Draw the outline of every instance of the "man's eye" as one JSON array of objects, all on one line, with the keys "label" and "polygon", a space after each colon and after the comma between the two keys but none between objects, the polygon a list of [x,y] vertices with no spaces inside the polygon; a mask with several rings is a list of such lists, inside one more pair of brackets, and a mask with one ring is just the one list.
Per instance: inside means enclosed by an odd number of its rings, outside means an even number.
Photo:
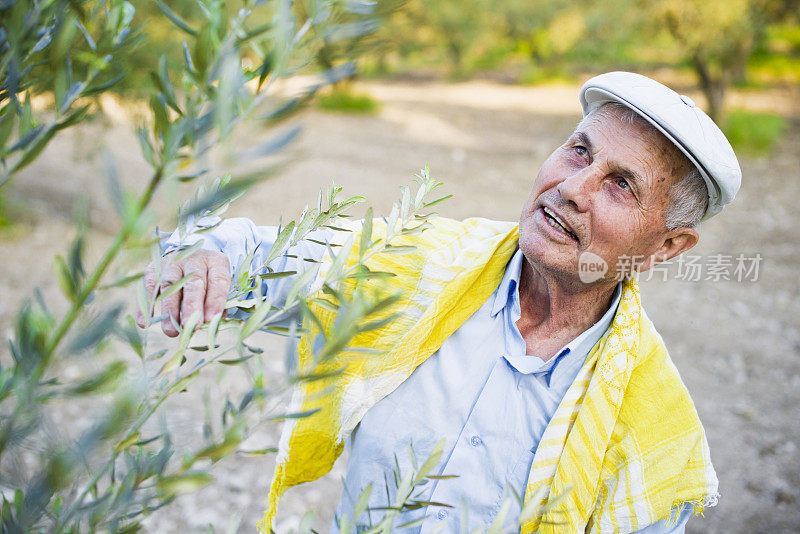
[{"label": "man's eye", "polygon": [[622,188],[626,190],[631,191],[632,189],[630,185],[626,179],[624,178],[618,178],[617,180],[617,184]]},{"label": "man's eye", "polygon": [[584,157],[588,156],[588,151],[585,147],[578,145],[574,147],[576,154],[580,156],[580,157]]}]

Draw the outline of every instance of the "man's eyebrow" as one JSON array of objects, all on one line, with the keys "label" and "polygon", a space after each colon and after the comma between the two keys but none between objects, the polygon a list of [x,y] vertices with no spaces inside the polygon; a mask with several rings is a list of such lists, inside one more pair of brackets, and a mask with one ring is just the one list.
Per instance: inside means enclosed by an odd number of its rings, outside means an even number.
[{"label": "man's eyebrow", "polygon": [[582,131],[576,131],[573,133],[573,137],[577,137],[579,142],[591,153],[593,150],[593,145],[590,139],[586,133]]}]

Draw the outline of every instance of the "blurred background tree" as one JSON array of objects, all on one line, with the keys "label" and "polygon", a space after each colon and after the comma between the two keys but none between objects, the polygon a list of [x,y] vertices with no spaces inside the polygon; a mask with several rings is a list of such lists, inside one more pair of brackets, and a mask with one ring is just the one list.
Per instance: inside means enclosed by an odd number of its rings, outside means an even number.
[{"label": "blurred background tree", "polygon": [[364,59],[369,71],[381,75],[423,70],[459,78],[477,75],[492,76],[496,74],[525,83],[542,83],[577,80],[590,74],[615,69],[647,71],[668,69],[680,75],[691,74],[706,99],[706,109],[721,125],[727,122],[726,90],[733,85],[797,84],[800,80],[800,11],[797,0],[736,0],[732,2],[691,0],[624,0],[620,2],[565,2],[561,0],[499,0],[488,4],[482,0],[420,2],[412,0],[393,13],[375,35],[391,47],[369,51]]},{"label": "blurred background tree", "polygon": [[467,62],[471,54],[480,52],[494,36],[494,29],[498,20],[490,2],[482,0],[475,0],[468,2],[460,2],[456,0],[432,0],[410,5],[409,9],[414,13],[413,23],[427,29],[433,42],[443,47],[450,69],[451,76],[462,77],[466,74]]},{"label": "blurred background tree", "polygon": [[747,64],[755,47],[763,43],[767,26],[774,21],[768,8],[769,0],[735,0],[722,2],[715,0],[663,0],[656,2],[644,2],[644,8],[653,10],[655,27],[661,25],[667,28],[685,61],[691,65],[697,76],[698,82],[707,101],[709,114],[719,123],[726,124],[725,94],[730,84],[746,82],[747,76]]}]

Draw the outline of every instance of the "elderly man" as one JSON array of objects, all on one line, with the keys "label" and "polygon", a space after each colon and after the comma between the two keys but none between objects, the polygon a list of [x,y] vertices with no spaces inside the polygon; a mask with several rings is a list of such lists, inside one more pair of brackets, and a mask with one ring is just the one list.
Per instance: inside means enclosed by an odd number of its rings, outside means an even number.
[{"label": "elderly man", "polygon": [[[387,355],[351,369],[336,381],[318,414],[286,425],[263,529],[270,529],[277,500],[289,486],[318,478],[330,469],[346,441],[350,451],[338,520],[347,515],[361,531],[376,523],[395,498],[394,470],[412,470],[408,447],[424,458],[443,437],[445,454],[437,472],[459,477],[431,479],[418,498],[429,506],[402,512],[396,522],[402,532],[454,532],[499,523],[502,531],[682,533],[689,516],[716,502],[717,483],[701,423],[661,339],[643,311],[635,278],[615,270],[626,257],[635,270],[642,272],[693,247],[698,240],[697,225],[733,199],[742,177],[734,153],[718,128],[690,99],[638,74],[615,72],[590,79],[579,92],[584,117],[572,135],[542,165],[517,225],[474,218],[461,222],[438,218],[416,240],[416,252],[375,265],[399,273],[393,282],[404,289],[397,320],[373,333],[370,343]],[[196,273],[198,283],[165,300],[164,311],[179,320],[202,308],[206,321],[223,308],[232,273],[256,244],[265,254],[276,237],[275,228],[257,227],[245,219],[230,219],[191,241],[204,239],[203,251],[168,267],[167,279]],[[302,242],[293,255],[323,259],[326,247]],[[293,400],[298,408],[314,407],[316,389],[300,389]],[[266,289],[274,303],[286,295],[290,280],[274,280]],[[353,519],[356,499],[370,484],[369,511]],[[517,524],[523,500],[545,507]],[[301,360],[311,354],[310,341],[300,343]],[[286,257],[274,269],[292,269],[294,259]],[[162,324],[167,335],[177,335],[173,322]],[[325,327],[332,327],[332,317],[318,310]],[[164,249],[181,244],[174,235]],[[145,283],[157,283],[150,273]]]}]

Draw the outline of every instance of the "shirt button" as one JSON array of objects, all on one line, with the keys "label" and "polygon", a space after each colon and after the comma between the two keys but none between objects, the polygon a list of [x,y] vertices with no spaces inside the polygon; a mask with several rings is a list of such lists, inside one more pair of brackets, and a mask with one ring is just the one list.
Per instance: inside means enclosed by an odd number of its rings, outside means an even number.
[{"label": "shirt button", "polygon": [[475,435],[470,438],[470,442],[473,446],[477,447],[482,445],[483,443],[482,439],[477,435]]},{"label": "shirt button", "polygon": [[437,516],[439,520],[443,520],[447,518],[448,516],[449,515],[447,510],[445,509],[441,509],[437,512]]}]

